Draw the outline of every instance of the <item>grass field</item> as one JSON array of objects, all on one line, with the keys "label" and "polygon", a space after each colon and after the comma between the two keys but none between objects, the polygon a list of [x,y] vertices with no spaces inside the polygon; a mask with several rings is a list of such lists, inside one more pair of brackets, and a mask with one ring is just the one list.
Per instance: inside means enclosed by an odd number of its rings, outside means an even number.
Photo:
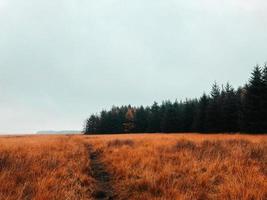
[{"label": "grass field", "polygon": [[79,137],[59,136],[27,136],[23,137],[0,137],[0,200],[38,199],[40,200],[63,199],[88,199],[91,195],[94,189],[94,181],[90,176],[90,162],[87,150]]},{"label": "grass field", "polygon": [[196,199],[241,200],[267,200],[267,136],[232,135],[168,134],[138,135],[130,135],[72,136],[36,136],[14,137],[0,137],[0,199],[74,199],[140,199],[144,200],[157,199],[161,200],[178,199]]}]

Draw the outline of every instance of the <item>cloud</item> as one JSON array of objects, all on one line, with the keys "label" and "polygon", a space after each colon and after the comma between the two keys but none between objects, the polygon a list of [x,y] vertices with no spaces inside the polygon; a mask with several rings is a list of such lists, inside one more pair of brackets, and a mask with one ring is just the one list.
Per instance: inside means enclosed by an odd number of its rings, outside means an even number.
[{"label": "cloud", "polygon": [[267,3],[265,0],[252,0],[254,1],[248,0],[226,0],[222,1],[218,0],[202,0],[197,2],[207,9],[212,10],[234,10],[248,13],[253,12],[254,14],[258,14],[255,12],[262,12],[266,11]]},{"label": "cloud", "polygon": [[5,0],[0,0],[0,16],[4,14],[6,9],[8,5],[8,2]]}]

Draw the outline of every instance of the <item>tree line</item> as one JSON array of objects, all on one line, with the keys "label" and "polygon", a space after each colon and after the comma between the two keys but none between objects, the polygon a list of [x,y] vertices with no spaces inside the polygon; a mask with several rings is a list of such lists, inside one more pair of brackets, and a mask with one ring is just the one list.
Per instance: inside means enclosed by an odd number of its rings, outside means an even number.
[{"label": "tree line", "polygon": [[99,114],[92,114],[87,120],[84,130],[85,134],[101,134],[124,133],[144,133],[167,132],[165,133],[176,132],[223,133],[225,132],[230,133],[242,132],[251,133],[267,133],[267,64],[262,67],[258,66],[254,67],[249,82],[242,87],[235,89],[228,83],[224,86],[220,86],[215,82],[212,87],[210,94],[208,95],[204,93],[200,98],[172,102],[168,100],[161,103],[154,102],[153,105],[145,107],[144,106],[134,107],[130,105],[118,107],[114,106],[108,111],[104,110]]}]

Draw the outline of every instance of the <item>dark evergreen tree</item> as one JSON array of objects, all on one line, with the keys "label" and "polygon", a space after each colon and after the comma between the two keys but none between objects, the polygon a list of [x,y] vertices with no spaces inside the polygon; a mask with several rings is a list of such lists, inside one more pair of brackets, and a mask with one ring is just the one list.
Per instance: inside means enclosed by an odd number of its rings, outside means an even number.
[{"label": "dark evergreen tree", "polygon": [[264,117],[262,112],[263,104],[264,84],[262,72],[260,67],[256,66],[253,71],[252,74],[251,78],[248,85],[247,85],[245,89],[246,89],[245,98],[243,104],[243,121],[244,119],[242,130],[246,132],[255,133],[259,133],[264,131],[263,128],[264,125],[263,122]]},{"label": "dark evergreen tree", "polygon": [[[109,121],[110,127],[109,132],[112,133],[122,133],[123,131],[123,126],[124,118],[121,117],[124,115],[121,115],[120,110],[118,107],[112,107],[111,111],[109,113]],[[125,113],[124,114],[125,116]]]},{"label": "dark evergreen tree", "polygon": [[267,134],[267,63],[266,63],[263,68],[263,83],[264,83],[262,102],[263,102],[262,104],[262,108],[263,124],[263,128],[262,132],[266,132]]},{"label": "dark evergreen tree", "polygon": [[197,101],[195,100],[186,100],[184,104],[183,105],[183,115],[182,113],[183,118],[183,122],[182,124],[183,126],[181,131],[186,132],[191,132],[193,131],[193,127],[194,117],[196,114],[196,105]]},{"label": "dark evergreen tree", "polygon": [[177,100],[173,103],[173,107],[175,114],[175,122],[173,126],[174,126],[174,131],[172,131],[172,132],[176,131],[174,132],[182,132],[186,129],[185,124],[185,118],[184,113],[185,107],[184,105],[185,103],[181,101],[179,103]]},{"label": "dark evergreen tree", "polygon": [[154,102],[154,103],[151,107],[150,111],[147,112],[149,112],[148,115],[148,132],[159,132],[161,131],[160,126],[161,122],[161,118],[162,114],[161,113],[160,108],[157,102]]},{"label": "dark evergreen tree", "polygon": [[244,120],[243,117],[243,105],[245,97],[245,93],[246,93],[245,87],[239,87],[236,92],[236,96],[238,108],[238,132],[241,132],[242,130]]},{"label": "dark evergreen tree", "polygon": [[197,105],[196,112],[193,125],[193,130],[197,132],[206,132],[207,130],[207,109],[209,102],[209,97],[204,93],[200,99]]},{"label": "dark evergreen tree", "polygon": [[168,102],[164,102],[163,106],[164,110],[163,117],[161,123],[161,131],[164,132],[168,133],[172,132],[176,132],[178,128],[177,125],[177,113],[175,109],[175,108],[170,101],[166,101]]},{"label": "dark evergreen tree", "polygon": [[91,133],[93,134],[98,133],[99,123],[100,122],[98,117],[95,115],[91,115],[88,120],[87,119],[86,126],[84,132],[87,133]]},{"label": "dark evergreen tree", "polygon": [[215,82],[212,87],[211,94],[211,98],[208,105],[207,110],[207,114],[206,112],[207,118],[206,124],[207,128],[207,132],[219,132],[223,131],[221,129],[221,104],[220,106],[221,100],[221,94],[220,89],[217,83]]},{"label": "dark evergreen tree", "polygon": [[238,100],[239,97],[232,87],[228,82],[224,89],[224,95],[222,95],[221,108],[222,106],[221,113],[221,123],[222,128],[221,131],[224,132],[238,132],[239,130],[239,98]]},{"label": "dark evergreen tree", "polygon": [[147,132],[148,126],[148,111],[142,106],[139,108],[137,108],[135,113],[134,120],[134,132]]}]

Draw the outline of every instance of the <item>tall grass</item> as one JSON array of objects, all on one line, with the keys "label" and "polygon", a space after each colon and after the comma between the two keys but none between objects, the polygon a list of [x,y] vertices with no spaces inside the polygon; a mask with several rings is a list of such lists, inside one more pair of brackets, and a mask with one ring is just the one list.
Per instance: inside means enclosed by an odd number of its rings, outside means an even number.
[{"label": "tall grass", "polygon": [[94,189],[94,181],[89,175],[89,163],[87,150],[84,146],[79,138],[76,138],[64,136],[29,136],[27,137],[14,137],[0,138],[0,199],[11,200],[29,199],[40,200],[61,200],[91,199],[91,195]]},{"label": "tall grass", "polygon": [[265,136],[217,135],[193,135],[148,135],[138,136],[134,135],[120,136],[104,136],[94,140],[94,146],[103,152],[104,159],[109,171],[113,176],[114,187],[118,195],[118,199],[139,199],[146,200],[157,199],[206,200],[210,199],[225,200],[263,200],[267,199],[267,141]]},{"label": "tall grass", "polygon": [[96,151],[110,176],[116,199],[147,200],[157,199],[162,200],[176,199],[183,200],[207,200],[211,199],[222,200],[267,200],[267,136],[229,135],[210,135],[188,134],[170,135],[154,134],[152,135],[114,135],[92,136],[36,136],[14,137],[0,137],[0,199],[9,200],[29,199],[40,200],[60,200],[93,199],[93,194],[96,189],[97,182],[92,177],[93,172],[90,167],[89,153],[88,144]]}]

